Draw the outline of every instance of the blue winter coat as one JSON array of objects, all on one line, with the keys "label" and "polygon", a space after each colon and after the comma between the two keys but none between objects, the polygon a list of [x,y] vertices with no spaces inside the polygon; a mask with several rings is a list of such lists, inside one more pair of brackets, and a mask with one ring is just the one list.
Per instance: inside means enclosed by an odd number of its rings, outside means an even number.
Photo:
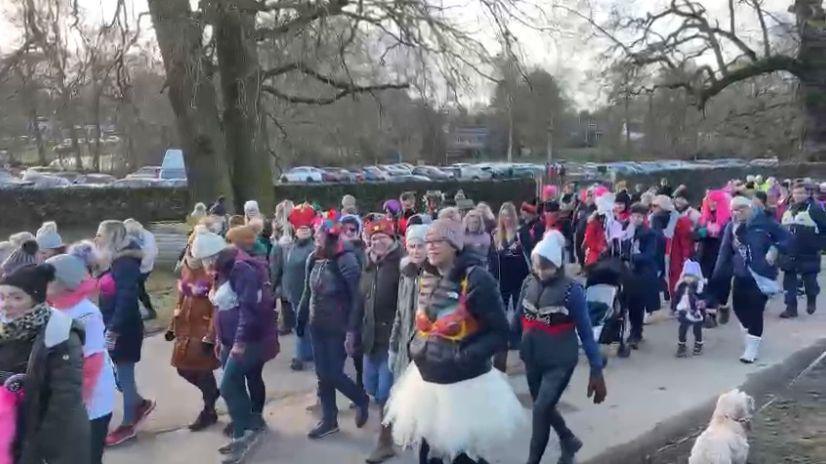
[{"label": "blue winter coat", "polygon": [[735,236],[733,232],[736,221],[729,222],[723,233],[719,252],[713,275],[719,277],[731,276],[751,278],[751,273],[749,269],[760,275],[769,279],[775,279],[779,273],[777,267],[767,261],[766,256],[772,246],[776,247],[781,254],[787,252],[791,235],[776,222],[770,218],[763,212],[758,210],[750,220],[738,228]]},{"label": "blue winter coat", "polygon": [[782,225],[791,235],[788,250],[780,256],[779,265],[781,270],[802,273],[817,273],[820,269],[820,254],[822,247],[822,235],[826,230],[826,212],[814,200],[810,199],[803,203],[793,205],[785,213],[782,218]]},{"label": "blue winter coat", "polygon": [[110,357],[115,362],[140,362],[144,330],[143,322],[138,303],[138,295],[139,281],[141,277],[140,267],[142,256],[140,248],[136,243],[132,243],[123,250],[114,256],[109,270],[99,277],[100,282],[104,282],[110,278],[114,281],[114,292],[111,294],[106,284],[102,285],[99,301],[99,305],[107,330],[118,335],[114,349],[110,351]]}]

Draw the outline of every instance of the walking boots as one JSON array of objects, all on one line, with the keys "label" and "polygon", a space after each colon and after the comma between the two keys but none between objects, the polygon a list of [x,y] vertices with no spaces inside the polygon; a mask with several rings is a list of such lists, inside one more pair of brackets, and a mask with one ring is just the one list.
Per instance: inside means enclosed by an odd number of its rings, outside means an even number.
[{"label": "walking boots", "polygon": [[811,315],[814,314],[817,308],[816,305],[816,298],[811,298],[807,300],[807,314]]},{"label": "walking boots", "polygon": [[[366,463],[371,464],[376,464],[381,463],[395,456],[395,452],[392,435],[392,425],[386,425],[382,424],[380,432],[376,446],[366,460]],[[382,411],[382,421],[383,423],[384,415]]]},{"label": "walking boots", "polygon": [[798,317],[797,305],[788,305],[787,304],[786,309],[783,313],[781,313],[779,317],[785,319],[794,318]]}]

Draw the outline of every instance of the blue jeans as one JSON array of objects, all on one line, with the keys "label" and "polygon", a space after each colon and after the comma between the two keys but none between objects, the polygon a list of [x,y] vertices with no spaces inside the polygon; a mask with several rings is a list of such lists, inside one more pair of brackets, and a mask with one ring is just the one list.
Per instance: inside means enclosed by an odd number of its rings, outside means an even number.
[{"label": "blue jeans", "polygon": [[[263,364],[261,360],[261,348],[260,344],[251,343],[246,345],[244,355],[237,357],[230,356],[231,346],[223,345],[221,354],[224,372],[220,388],[221,395],[225,400],[233,425],[234,438],[241,438],[245,431],[249,429],[254,406],[250,397],[247,385],[247,378],[249,374],[256,374],[259,378]],[[263,400],[260,405],[255,405],[256,409],[259,407],[263,408]]]},{"label": "blue jeans", "polygon": [[304,335],[300,337],[296,336],[296,353],[295,358],[299,360],[304,362],[313,361],[313,348],[311,336],[308,330]]},{"label": "blue jeans", "polygon": [[332,334],[311,329],[311,333],[315,368],[318,381],[318,396],[321,402],[323,413],[323,420],[327,423],[337,423],[336,389],[357,405],[364,405],[368,402],[368,398],[363,390],[348,376],[343,371],[344,364],[347,357],[344,346],[345,334]]},{"label": "blue jeans", "polygon": [[382,350],[378,353],[364,355],[364,380],[365,388],[368,394],[373,397],[378,404],[384,405],[389,397],[391,388],[393,384],[393,375],[389,368],[388,363],[389,356],[387,350]]},{"label": "blue jeans", "polygon": [[118,386],[123,396],[123,416],[122,425],[133,425],[138,406],[142,403],[143,399],[138,392],[135,379],[135,362],[120,362],[115,364],[115,369]]}]

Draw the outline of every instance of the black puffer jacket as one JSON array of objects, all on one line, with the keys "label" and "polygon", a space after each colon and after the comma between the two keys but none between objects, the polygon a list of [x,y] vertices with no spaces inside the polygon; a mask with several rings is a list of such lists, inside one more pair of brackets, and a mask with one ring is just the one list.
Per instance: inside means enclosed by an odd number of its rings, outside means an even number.
[{"label": "black puffer jacket", "polygon": [[83,331],[71,318],[53,309],[49,321],[35,338],[28,340],[17,340],[0,343],[0,371],[27,375],[24,386],[25,398],[19,413],[18,434],[13,450],[16,464],[78,464],[90,462],[90,440],[89,421],[82,397]]},{"label": "black puffer jacket", "polygon": [[387,351],[397,308],[400,277],[400,263],[402,256],[402,246],[398,246],[377,262],[370,258],[361,278],[360,288],[364,303],[363,308],[362,344],[364,354],[373,354]]},{"label": "black puffer jacket", "polygon": [[[496,281],[484,268],[479,260],[470,255],[460,254],[451,272],[446,276],[441,276],[436,269],[426,263],[421,280],[416,319],[416,334],[410,344],[410,354],[425,381],[440,384],[451,384],[477,377],[491,370],[491,356],[507,348],[508,324]],[[441,333],[433,324],[447,328],[449,333]],[[466,311],[464,318],[462,304],[463,300]]]},{"label": "black puffer jacket", "polygon": [[308,258],[304,289],[299,309],[298,326],[301,331],[308,323],[314,330],[334,334],[341,334],[347,332],[358,332],[361,326],[360,312],[358,308],[361,303],[361,298],[358,289],[361,271],[358,260],[350,244],[341,242],[335,255],[330,259],[317,257],[317,252],[313,252]]}]

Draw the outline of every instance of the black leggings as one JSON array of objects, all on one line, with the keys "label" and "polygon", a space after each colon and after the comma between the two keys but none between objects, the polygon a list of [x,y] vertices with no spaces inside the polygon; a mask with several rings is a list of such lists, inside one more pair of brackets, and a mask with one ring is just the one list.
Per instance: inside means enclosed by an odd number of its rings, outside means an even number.
[{"label": "black leggings", "polygon": [[687,340],[687,336],[688,328],[692,327],[695,343],[703,343],[703,337],[702,332],[703,324],[702,322],[698,322],[680,321],[678,332],[678,340],[680,344],[685,344]]},{"label": "black leggings", "polygon": [[201,391],[204,403],[204,410],[211,411],[215,411],[215,404],[220,395],[216,380],[212,371],[193,370],[177,369],[178,374],[188,382],[196,387]]},{"label": "black leggings", "polygon": [[[444,460],[440,458],[430,458],[430,448],[427,442],[423,441],[420,447],[419,454],[419,464],[446,464]],[[485,459],[474,460],[467,456],[466,454],[462,453],[453,460],[450,464],[489,464]]]},{"label": "black leggings", "polygon": [[570,367],[559,366],[544,370],[533,368],[528,368],[526,374],[529,389],[534,402],[532,417],[532,433],[529,451],[528,464],[538,464],[541,460],[550,437],[550,431],[552,427],[561,440],[570,438],[574,435],[567,427],[564,419],[556,407],[562,394],[567,387],[576,366],[575,364]]},{"label": "black leggings", "polygon": [[90,421],[91,453],[91,464],[101,464],[105,445],[105,440],[108,433],[108,429],[112,414],[109,414]]},{"label": "black leggings", "polygon": [[750,335],[757,337],[762,337],[763,331],[763,315],[767,301],[767,297],[762,293],[753,278],[735,277],[732,287],[732,305],[735,313],[740,322]]}]

